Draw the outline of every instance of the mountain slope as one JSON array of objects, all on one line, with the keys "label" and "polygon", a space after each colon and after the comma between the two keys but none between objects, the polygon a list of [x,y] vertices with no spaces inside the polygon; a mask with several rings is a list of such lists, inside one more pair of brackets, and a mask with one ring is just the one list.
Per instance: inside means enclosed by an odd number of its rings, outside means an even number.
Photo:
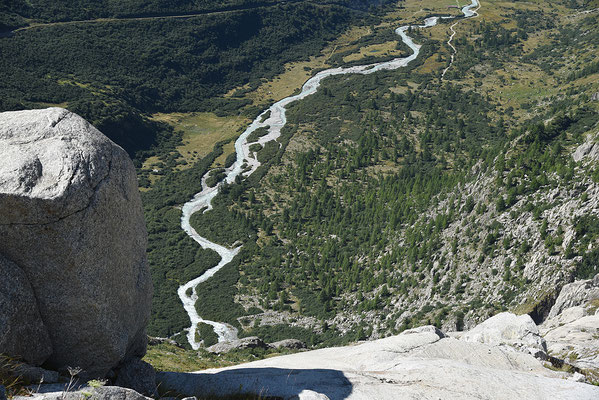
[{"label": "mountain slope", "polygon": [[[567,8],[560,2],[526,4],[483,2],[480,18],[459,23],[456,39],[457,57],[443,82],[438,78],[450,55],[446,24],[415,36],[426,45],[420,65],[410,71],[385,72],[368,77],[350,76],[325,81],[323,90],[292,107],[280,150],[266,146],[257,156],[269,166],[246,181],[223,190],[213,203],[215,210],[195,217],[196,230],[211,240],[231,246],[240,240],[245,243],[239,263],[224,271],[216,281],[197,288],[205,297],[197,306],[201,316],[242,326],[249,334],[275,340],[285,325],[289,335],[313,342],[374,338],[427,322],[453,329],[467,327],[504,309],[528,312],[541,321],[561,286],[575,278],[591,277],[597,271],[597,160],[572,157],[579,145],[597,140],[599,102],[591,99],[599,89],[594,68],[598,15]],[[225,290],[236,298],[234,304],[215,294]]]}]

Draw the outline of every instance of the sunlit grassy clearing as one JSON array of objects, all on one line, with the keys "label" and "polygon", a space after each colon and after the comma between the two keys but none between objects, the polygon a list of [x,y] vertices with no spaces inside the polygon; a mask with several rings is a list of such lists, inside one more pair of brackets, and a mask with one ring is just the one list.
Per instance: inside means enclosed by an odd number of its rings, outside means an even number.
[{"label": "sunlit grassy clearing", "polygon": [[168,123],[176,129],[183,132],[183,145],[176,148],[187,162],[193,162],[200,158],[205,156],[212,151],[216,143],[234,138],[239,135],[241,128],[245,128],[251,121],[247,118],[242,116],[235,116],[219,117],[212,113],[174,113],[170,114],[156,114],[152,117],[156,120]]}]

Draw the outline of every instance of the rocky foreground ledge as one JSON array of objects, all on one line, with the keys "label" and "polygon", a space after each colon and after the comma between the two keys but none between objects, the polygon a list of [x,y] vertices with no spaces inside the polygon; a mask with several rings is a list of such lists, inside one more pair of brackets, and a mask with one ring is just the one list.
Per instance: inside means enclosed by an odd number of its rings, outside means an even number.
[{"label": "rocky foreground ledge", "polygon": [[594,279],[575,282],[564,287],[551,310],[549,317],[541,326],[537,326],[529,315],[518,316],[506,312],[494,316],[469,331],[446,334],[433,326],[426,326],[406,331],[397,336],[340,348],[330,348],[277,357],[241,365],[186,374],[176,373],[159,373],[157,379],[162,390],[201,397],[212,395],[224,396],[236,393],[259,393],[264,396],[287,399],[365,399],[558,399],[599,400],[599,386],[593,385],[599,378],[599,274]]},{"label": "rocky foreground ledge", "polygon": [[[258,394],[264,399],[306,400],[441,399],[506,399],[599,400],[599,387],[584,382],[584,375],[557,371],[547,368],[547,363],[529,353],[544,353],[545,344],[530,317],[504,313],[491,318],[470,332],[451,337],[430,325],[406,331],[400,335],[344,347],[321,349],[272,358],[226,368],[207,370],[191,373],[158,373],[157,380],[161,392],[169,396],[227,399],[244,399],[239,394]],[[78,400],[83,397],[98,400],[113,398],[124,400],[150,400],[133,391],[117,387],[87,388],[67,393],[56,390],[34,396],[39,400]],[[30,398],[19,398],[15,400],[30,400]]]},{"label": "rocky foreground ledge", "polygon": [[599,399],[599,387],[577,382],[566,374],[548,369],[542,362],[531,355],[523,353],[507,345],[494,345],[465,341],[449,337],[434,327],[428,326],[404,332],[400,335],[347,347],[323,349],[268,359],[232,367],[191,374],[161,373],[158,378],[162,389],[202,396],[213,394],[222,396],[241,391],[288,399],[365,399],[574,399]]}]

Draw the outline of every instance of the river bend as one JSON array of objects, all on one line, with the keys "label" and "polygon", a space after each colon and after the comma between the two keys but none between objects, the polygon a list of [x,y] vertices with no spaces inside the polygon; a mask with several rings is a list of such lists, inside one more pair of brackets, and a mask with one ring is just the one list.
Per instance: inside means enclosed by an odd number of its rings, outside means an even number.
[{"label": "river bend", "polygon": [[[188,341],[193,349],[197,350],[201,345],[196,339],[197,324],[201,322],[211,325],[218,336],[219,342],[237,340],[237,329],[231,325],[203,319],[198,315],[195,305],[198,300],[197,286],[211,277],[234,258],[239,252],[241,247],[231,249],[212,242],[198,234],[190,224],[190,218],[192,214],[203,209],[205,213],[212,208],[211,202],[218,193],[218,187],[224,183],[233,183],[237,176],[249,176],[261,165],[256,157],[250,157],[250,144],[247,140],[249,135],[259,128],[268,127],[268,134],[262,137],[257,141],[262,145],[279,137],[282,129],[286,123],[286,108],[289,104],[302,99],[314,93],[318,90],[321,81],[327,77],[348,74],[361,74],[366,75],[385,70],[393,70],[404,67],[417,58],[420,52],[421,46],[413,42],[406,32],[411,28],[428,28],[436,25],[439,17],[430,17],[425,19],[423,25],[398,27],[395,31],[401,39],[413,52],[409,57],[397,58],[390,61],[345,68],[340,67],[321,71],[305,82],[299,94],[287,97],[277,102],[261,113],[234,143],[237,157],[235,163],[225,170],[226,177],[221,183],[211,188],[205,183],[209,174],[207,172],[202,179],[202,191],[198,193],[182,207],[181,228],[191,237],[205,249],[211,249],[217,252],[221,258],[220,262],[200,276],[179,287],[178,294],[191,321],[191,325],[187,332]],[[479,7],[479,0],[471,0],[471,4],[462,8],[464,17],[469,18],[477,15],[475,8]]]}]

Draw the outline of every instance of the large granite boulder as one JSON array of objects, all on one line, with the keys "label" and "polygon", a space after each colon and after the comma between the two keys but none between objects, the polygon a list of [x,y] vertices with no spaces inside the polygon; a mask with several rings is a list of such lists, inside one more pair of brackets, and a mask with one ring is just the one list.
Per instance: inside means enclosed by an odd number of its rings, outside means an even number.
[{"label": "large granite boulder", "polygon": [[532,354],[540,358],[545,357],[547,350],[545,340],[540,336],[538,328],[530,316],[525,314],[520,316],[507,312],[503,312],[492,317],[486,320],[469,331],[463,333],[460,338],[465,341],[483,343],[491,345],[506,345]]},{"label": "large granite boulder", "polygon": [[292,350],[305,349],[307,345],[303,342],[299,340],[295,339],[286,339],[284,340],[283,340],[271,343],[268,344],[268,347],[276,349],[287,349]]},{"label": "large granite boulder", "polygon": [[[69,366],[81,368],[86,376],[101,376],[127,358],[144,355],[146,344],[145,328],[149,317],[152,288],[146,257],[147,236],[134,167],[126,152],[80,117],[64,109],[51,109],[0,113],[0,248],[0,252],[17,265],[25,274],[37,301],[37,307],[50,338],[52,353],[46,361],[46,365],[59,370]],[[11,323],[29,323],[25,319]]]},{"label": "large granite boulder", "polygon": [[236,340],[227,342],[220,342],[214,345],[207,348],[207,351],[218,354],[225,353],[235,350],[241,350],[259,348],[264,349],[268,348],[268,345],[258,337],[248,337]]},{"label": "large granite boulder", "polygon": [[16,265],[0,255],[0,353],[22,358],[29,363],[39,365],[49,357],[52,352],[52,346],[48,332],[41,318],[34,293],[25,273]]}]

